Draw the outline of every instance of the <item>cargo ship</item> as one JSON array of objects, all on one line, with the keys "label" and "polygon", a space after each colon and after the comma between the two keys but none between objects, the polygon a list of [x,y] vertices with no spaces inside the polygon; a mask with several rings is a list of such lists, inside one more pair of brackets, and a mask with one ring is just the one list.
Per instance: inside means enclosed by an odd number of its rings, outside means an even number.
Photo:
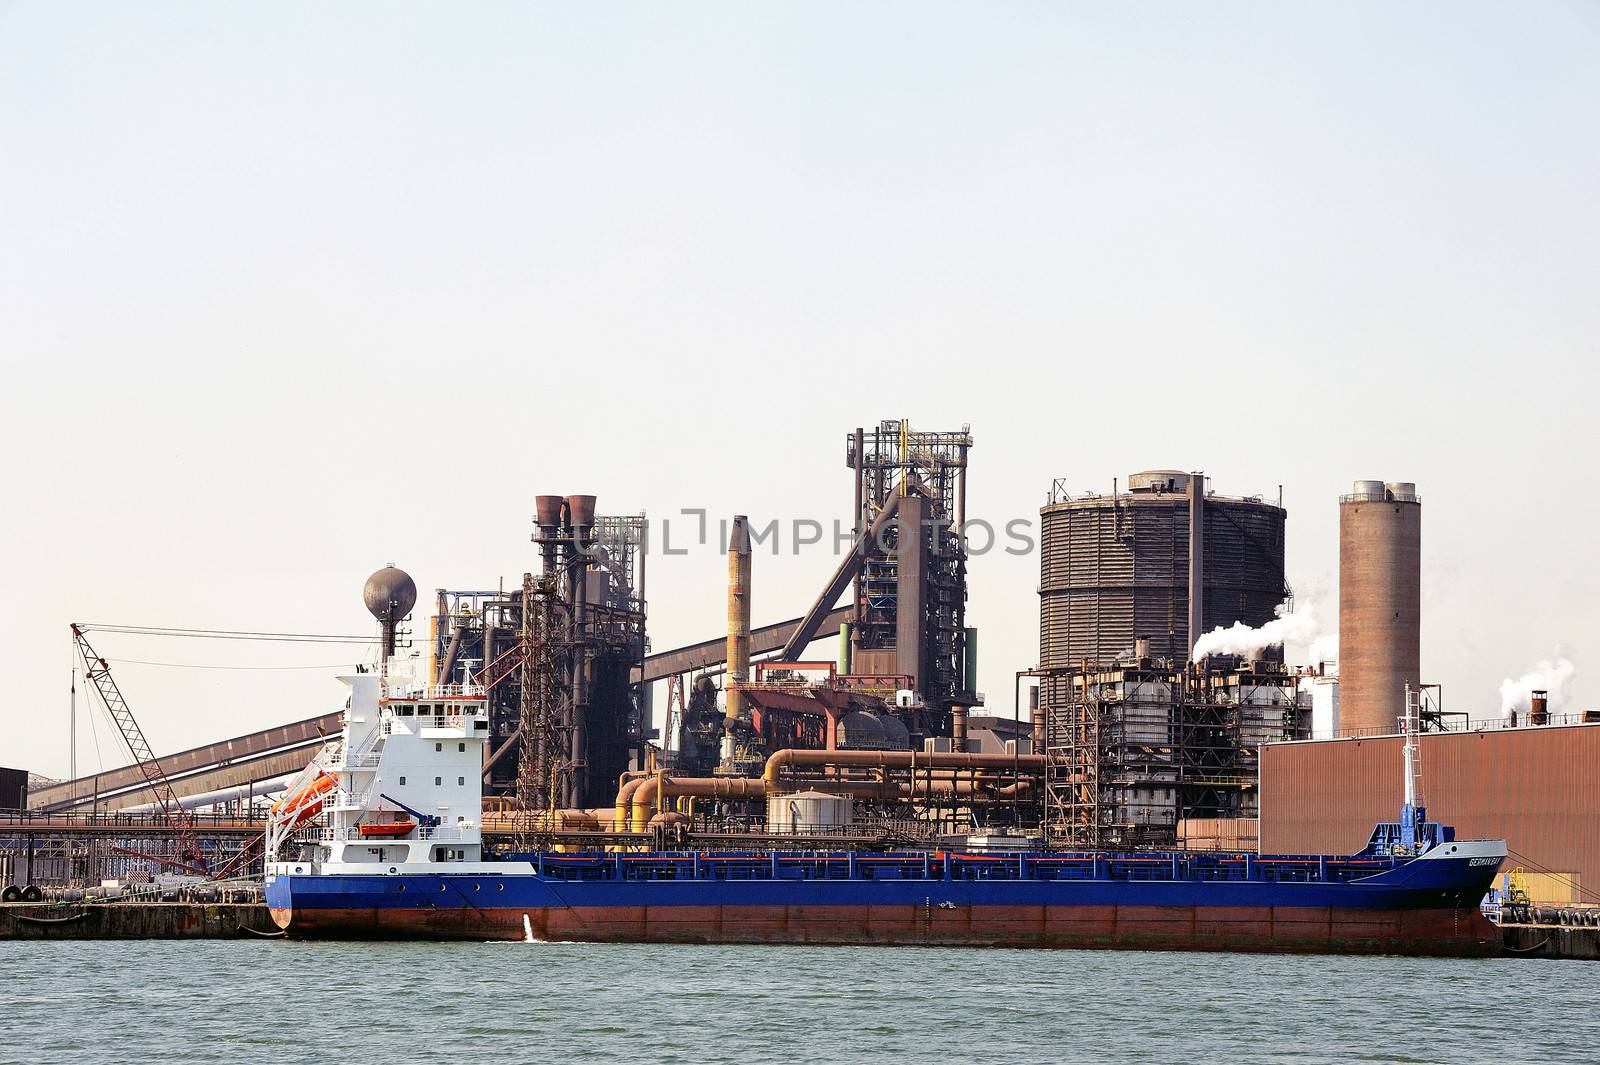
[{"label": "cargo ship", "polygon": [[879,853],[799,849],[699,850],[496,850],[485,845],[481,768],[490,731],[483,688],[470,685],[420,685],[371,673],[342,678],[351,689],[341,735],[289,788],[270,816],[265,893],[273,918],[290,936],[342,938],[924,945],[1285,951],[1475,956],[1499,953],[1500,937],[1478,908],[1507,853],[1503,840],[1457,840],[1451,828],[1428,820],[1416,789],[1415,743],[1405,744],[1406,801],[1396,822],[1378,824],[1362,852],[1347,856],[1133,851],[984,853],[948,848]]}]

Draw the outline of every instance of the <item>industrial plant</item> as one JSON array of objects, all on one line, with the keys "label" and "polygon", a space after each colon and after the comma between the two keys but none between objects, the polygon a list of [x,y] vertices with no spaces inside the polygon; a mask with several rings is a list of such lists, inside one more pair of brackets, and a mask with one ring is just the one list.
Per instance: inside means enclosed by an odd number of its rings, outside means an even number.
[{"label": "industrial plant", "polygon": [[[1357,853],[1400,801],[1399,749],[1419,752],[1425,786],[1459,830],[1503,836],[1541,903],[1581,909],[1600,875],[1600,846],[1592,826],[1555,834],[1576,809],[1595,809],[1592,764],[1600,713],[1558,721],[1540,704],[1519,722],[1445,709],[1420,663],[1421,500],[1412,482],[1356,481],[1352,493],[1312,505],[1339,514],[1339,661],[1291,663],[1277,630],[1297,609],[1285,565],[1288,516],[1282,493],[1223,495],[1201,471],[1136,471],[1098,493],[1051,483],[1040,517],[1038,603],[1038,661],[1014,664],[1019,713],[987,712],[978,684],[978,630],[968,617],[967,496],[973,436],[968,428],[932,431],[891,419],[846,433],[843,451],[852,486],[851,542],[787,619],[753,618],[753,588],[761,579],[746,515],[729,516],[725,586],[726,628],[690,645],[658,651],[649,642],[646,515],[602,512],[595,495],[538,495],[531,500],[528,567],[518,578],[439,587],[424,599],[411,576],[391,563],[370,574],[362,595],[377,628],[374,681],[438,693],[391,712],[432,720],[438,756],[450,741],[473,759],[459,786],[482,796],[482,854],[539,846],[554,854],[824,847],[865,854],[899,848],[977,853]],[[351,839],[448,838],[402,776],[353,795],[355,773],[376,770],[391,726],[354,745],[364,680],[354,676],[349,706],[183,752],[151,752],[92,627],[73,627],[77,673],[125,738],[132,764],[74,780],[42,781],[5,771],[0,867],[9,900],[201,879],[245,892],[277,854],[313,854],[340,811],[392,811],[374,820],[335,820]],[[458,740],[455,721],[463,713],[483,731]]]}]

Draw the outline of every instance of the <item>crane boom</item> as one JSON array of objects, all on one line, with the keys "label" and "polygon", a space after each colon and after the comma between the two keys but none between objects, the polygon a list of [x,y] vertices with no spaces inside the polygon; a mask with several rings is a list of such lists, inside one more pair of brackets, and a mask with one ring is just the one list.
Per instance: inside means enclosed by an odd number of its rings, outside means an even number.
[{"label": "crane boom", "polygon": [[206,872],[204,859],[189,811],[181,804],[111,673],[108,662],[95,651],[78,625],[70,624],[74,643],[85,665],[85,674],[94,686],[146,781],[167,824],[176,829],[179,847],[178,864],[192,866],[202,873]]}]

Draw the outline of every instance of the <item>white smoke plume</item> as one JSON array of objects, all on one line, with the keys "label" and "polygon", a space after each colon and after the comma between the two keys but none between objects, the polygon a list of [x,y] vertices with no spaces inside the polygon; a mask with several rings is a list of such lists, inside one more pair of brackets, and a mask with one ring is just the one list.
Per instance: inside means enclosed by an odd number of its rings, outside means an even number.
[{"label": "white smoke plume", "polygon": [[1291,641],[1303,644],[1316,638],[1319,626],[1309,605],[1298,611],[1290,612],[1286,601],[1275,609],[1277,618],[1255,629],[1238,621],[1228,628],[1219,627],[1201,636],[1193,649],[1192,658],[1197,661],[1211,654],[1235,654],[1250,660],[1265,648]]},{"label": "white smoke plume", "polygon": [[1339,656],[1339,635],[1336,631],[1318,636],[1311,642],[1307,658],[1309,664],[1315,666],[1321,663],[1329,663],[1333,668],[1333,672],[1337,672],[1337,664]]},{"label": "white smoke plume", "polygon": [[1531,709],[1531,691],[1538,690],[1548,691],[1548,709],[1552,714],[1560,712],[1570,699],[1569,687],[1576,672],[1575,663],[1558,653],[1554,661],[1542,660],[1518,679],[1505,678],[1500,687],[1502,716],[1508,717],[1514,711],[1524,715]]}]

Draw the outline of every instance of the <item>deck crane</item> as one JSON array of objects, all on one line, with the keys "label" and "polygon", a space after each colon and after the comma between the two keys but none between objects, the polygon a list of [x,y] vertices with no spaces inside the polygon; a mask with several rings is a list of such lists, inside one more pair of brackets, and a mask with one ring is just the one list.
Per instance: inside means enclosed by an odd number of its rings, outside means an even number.
[{"label": "deck crane", "polygon": [[146,781],[167,824],[175,828],[178,839],[178,852],[176,859],[148,854],[144,856],[181,869],[206,874],[207,870],[190,813],[182,804],[156,758],[112,675],[108,662],[93,649],[79,624],[70,624],[74,643],[84,663],[87,677],[93,684]]}]

